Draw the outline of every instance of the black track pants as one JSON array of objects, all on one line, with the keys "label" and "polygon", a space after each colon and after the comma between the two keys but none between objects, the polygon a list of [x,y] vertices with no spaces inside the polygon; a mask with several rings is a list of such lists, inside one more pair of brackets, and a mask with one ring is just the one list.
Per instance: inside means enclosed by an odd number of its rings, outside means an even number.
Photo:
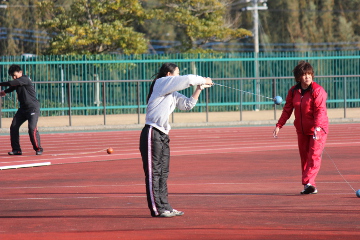
[{"label": "black track pants", "polygon": [[172,211],[173,210],[168,201],[168,193],[167,182],[169,171],[170,150],[169,145],[170,140],[168,135],[146,124],[141,133],[140,140],[140,151],[142,156],[143,166],[145,177],[147,199],[149,208],[152,216],[156,216],[167,210]]},{"label": "black track pants", "polygon": [[20,126],[26,121],[28,121],[28,131],[31,143],[32,143],[33,148],[35,151],[42,150],[40,142],[40,136],[37,128],[37,124],[40,113],[41,112],[37,109],[25,110],[20,108],[18,110],[13,118],[10,128],[10,135],[11,141],[12,151],[21,151],[19,133]]}]

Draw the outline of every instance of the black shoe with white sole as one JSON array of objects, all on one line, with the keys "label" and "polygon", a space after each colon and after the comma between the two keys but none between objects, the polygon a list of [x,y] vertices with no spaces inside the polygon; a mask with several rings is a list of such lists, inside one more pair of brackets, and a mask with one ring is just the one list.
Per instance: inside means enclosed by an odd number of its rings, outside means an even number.
[{"label": "black shoe with white sole", "polygon": [[20,151],[12,151],[7,153],[9,154],[7,155],[22,155],[22,152]]},{"label": "black shoe with white sole", "polygon": [[36,151],[36,155],[42,155],[43,151],[43,149]]},{"label": "black shoe with white sole", "polygon": [[311,184],[308,184],[304,185],[304,190],[299,193],[301,194],[315,194],[317,193],[317,189],[313,186]]}]

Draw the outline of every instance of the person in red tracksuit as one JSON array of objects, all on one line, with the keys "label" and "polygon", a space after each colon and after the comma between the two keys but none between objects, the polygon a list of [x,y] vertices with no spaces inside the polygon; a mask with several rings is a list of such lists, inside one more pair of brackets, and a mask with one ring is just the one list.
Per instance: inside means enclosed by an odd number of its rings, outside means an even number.
[{"label": "person in red tracksuit", "polygon": [[300,194],[313,194],[317,193],[315,179],[320,169],[322,153],[326,142],[328,131],[328,120],[326,104],[327,94],[323,87],[313,81],[314,75],[313,67],[307,62],[301,61],[293,70],[294,76],[297,83],[295,86],[291,87],[286,98],[286,102],[283,108],[282,114],[273,132],[274,137],[278,136],[279,131],[285,124],[292,114],[293,110],[295,111],[295,115],[294,126],[295,126],[298,138],[298,147],[301,159],[302,175],[302,183],[304,187]]}]

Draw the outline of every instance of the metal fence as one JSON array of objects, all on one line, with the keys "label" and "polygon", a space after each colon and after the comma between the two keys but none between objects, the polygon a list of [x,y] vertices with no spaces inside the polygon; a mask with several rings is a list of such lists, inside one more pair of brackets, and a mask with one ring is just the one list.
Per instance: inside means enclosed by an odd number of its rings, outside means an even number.
[{"label": "metal fence", "polygon": [[[110,114],[138,114],[138,123],[140,123],[140,114],[145,113],[146,107],[146,98],[150,84],[150,80],[101,80],[97,81],[68,81],[34,82],[39,96],[45,96],[40,99],[42,116],[69,116],[69,125],[72,125],[71,119],[72,115],[104,115],[104,125],[106,125],[106,116]],[[205,112],[208,120],[208,112],[217,112],[240,111],[240,120],[242,120],[242,112],[257,109],[262,110],[274,110],[274,119],[276,119],[276,109],[281,109],[281,106],[277,106],[270,100],[266,97],[282,96],[284,100],[290,87],[294,85],[293,77],[279,77],[277,78],[259,78],[261,99],[259,102],[251,91],[258,82],[253,78],[213,78],[214,82],[233,88],[231,89],[216,85],[211,88],[206,89],[205,94],[201,94],[197,105],[190,111],[195,112]],[[340,108],[344,109],[344,118],[346,118],[346,108],[360,107],[360,75],[335,75],[333,76],[317,76],[316,81],[323,86],[328,93],[328,97],[327,104],[328,108]],[[16,95],[14,94],[3,99],[3,107],[0,111],[2,117],[12,117],[17,110],[17,106]],[[193,87],[180,91],[187,96],[192,96]],[[49,101],[54,98],[56,101]]]},{"label": "metal fence", "polygon": [[[124,55],[101,55],[79,56],[57,56],[53,55],[45,56],[25,56],[1,57],[0,66],[0,76],[4,81],[7,77],[7,70],[10,64],[17,64],[21,65],[25,73],[30,76],[33,80],[38,82],[47,81],[84,81],[101,79],[102,80],[131,80],[135,79],[146,80],[150,79],[157,71],[161,63],[166,62],[173,62],[179,65],[182,74],[195,74],[217,78],[262,77],[280,77],[292,75],[292,70],[300,60],[307,60],[313,65],[317,75],[353,75],[360,74],[360,51],[321,51],[317,52],[278,52],[274,53],[260,52],[257,58],[252,52],[232,53],[196,54],[161,54],[155,55],[151,54],[135,55],[130,56]],[[255,68],[257,64],[259,65],[258,69]]]},{"label": "metal fence", "polygon": [[[324,51],[322,52],[291,52],[261,53],[256,58],[252,52],[240,53],[194,54],[132,55],[59,56],[3,57],[0,63],[0,75],[2,81],[11,80],[7,75],[7,68],[12,64],[20,64],[26,75],[33,79],[41,106],[42,116],[56,116],[69,115],[71,124],[71,115],[122,114],[145,113],[145,103],[151,79],[163,62],[174,62],[180,67],[180,74],[196,74],[213,78],[215,82],[235,88],[269,97],[279,95],[285,98],[288,90],[294,83],[292,71],[300,60],[307,60],[312,64],[315,70],[316,80],[327,90],[329,97],[328,108],[348,108],[359,107],[360,79],[360,51]],[[198,105],[191,111],[197,112],[242,111],[257,109],[264,110],[274,109],[273,102],[252,94],[243,94],[239,91],[215,86],[200,96]],[[2,117],[12,117],[17,108],[16,94],[12,93],[3,98],[2,111]],[[188,96],[192,94],[193,89],[187,89],[181,92]]]}]

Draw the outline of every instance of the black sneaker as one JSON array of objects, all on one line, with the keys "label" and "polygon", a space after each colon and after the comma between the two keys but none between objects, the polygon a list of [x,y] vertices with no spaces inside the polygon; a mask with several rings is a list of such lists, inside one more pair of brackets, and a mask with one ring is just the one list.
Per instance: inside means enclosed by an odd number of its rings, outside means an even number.
[{"label": "black sneaker", "polygon": [[42,155],[43,151],[43,149],[36,151],[36,155]]},{"label": "black sneaker", "polygon": [[9,154],[7,155],[22,155],[22,152],[20,151],[12,151],[7,153]]},{"label": "black sneaker", "polygon": [[315,187],[308,183],[309,184],[304,185],[304,190],[299,193],[301,194],[315,194],[317,193],[317,189]]}]

